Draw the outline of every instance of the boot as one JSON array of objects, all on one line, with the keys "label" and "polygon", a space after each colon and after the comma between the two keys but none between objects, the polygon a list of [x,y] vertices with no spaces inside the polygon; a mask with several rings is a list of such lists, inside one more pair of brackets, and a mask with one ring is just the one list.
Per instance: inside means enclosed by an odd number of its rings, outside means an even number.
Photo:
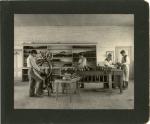
[{"label": "boot", "polygon": [[128,81],[125,81],[125,88],[128,88]]},{"label": "boot", "polygon": [[84,88],[84,83],[81,83],[81,84],[80,88]]},{"label": "boot", "polygon": [[125,81],[123,81],[123,83],[122,88],[125,89]]},{"label": "boot", "polygon": [[116,87],[115,83],[112,83],[112,88],[115,89],[116,89]]}]

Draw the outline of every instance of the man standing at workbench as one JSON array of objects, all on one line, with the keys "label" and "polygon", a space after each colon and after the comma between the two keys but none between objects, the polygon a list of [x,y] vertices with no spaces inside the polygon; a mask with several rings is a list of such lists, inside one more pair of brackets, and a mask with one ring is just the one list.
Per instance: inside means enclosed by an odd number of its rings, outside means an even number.
[{"label": "man standing at workbench", "polygon": [[[112,54],[110,52],[107,56],[107,57],[104,62],[104,66],[107,67],[114,67],[112,60]],[[107,76],[104,76],[104,83],[105,81],[104,86],[105,89],[109,88],[109,83],[107,81]],[[112,85],[113,88],[115,88],[114,82]],[[112,81],[114,78],[114,76],[112,76]]]},{"label": "man standing at workbench", "polygon": [[[80,54],[79,56],[78,67],[81,71],[84,71],[85,67],[86,69],[87,63],[87,59],[82,55],[84,54]],[[81,86],[79,87],[84,88],[84,83],[81,83]]]},{"label": "man standing at workbench", "polygon": [[122,55],[121,67],[123,71],[123,87],[124,89],[128,88],[129,76],[129,70],[130,60],[128,56],[125,51],[126,50],[121,50],[120,54]]}]

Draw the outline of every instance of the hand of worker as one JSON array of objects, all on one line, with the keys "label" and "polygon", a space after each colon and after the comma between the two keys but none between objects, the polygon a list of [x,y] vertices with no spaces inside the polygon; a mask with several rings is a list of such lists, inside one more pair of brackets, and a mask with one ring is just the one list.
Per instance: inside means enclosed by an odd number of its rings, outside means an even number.
[{"label": "hand of worker", "polygon": [[40,72],[43,73],[45,73],[44,69],[40,68]]}]

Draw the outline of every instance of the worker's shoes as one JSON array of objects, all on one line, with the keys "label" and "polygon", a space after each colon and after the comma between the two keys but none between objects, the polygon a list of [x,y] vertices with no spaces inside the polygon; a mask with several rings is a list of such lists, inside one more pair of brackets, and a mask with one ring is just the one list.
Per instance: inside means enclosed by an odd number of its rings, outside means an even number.
[{"label": "worker's shoes", "polygon": [[37,95],[34,94],[30,95],[32,94],[29,94],[29,97],[35,97]]},{"label": "worker's shoes", "polygon": [[122,88],[125,89],[125,81],[123,81],[123,83]]},{"label": "worker's shoes", "polygon": [[127,90],[128,86],[128,81],[125,81],[125,87]]},{"label": "worker's shoes", "polygon": [[84,84],[81,84],[80,88],[84,88]]},{"label": "worker's shoes", "polygon": [[123,89],[127,89],[128,87],[128,81],[123,81]]},{"label": "worker's shoes", "polygon": [[35,97],[35,95],[34,91],[30,89],[29,96],[30,97]]},{"label": "worker's shoes", "polygon": [[43,93],[38,93],[37,92],[36,97],[40,97],[43,96]]},{"label": "worker's shoes", "polygon": [[35,93],[36,97],[44,96],[43,95],[43,90],[39,89],[41,90],[36,91]]},{"label": "worker's shoes", "polygon": [[117,87],[115,83],[112,83],[112,88],[114,89],[118,88]]},{"label": "worker's shoes", "polygon": [[47,86],[45,84],[43,87],[43,90],[47,89]]}]

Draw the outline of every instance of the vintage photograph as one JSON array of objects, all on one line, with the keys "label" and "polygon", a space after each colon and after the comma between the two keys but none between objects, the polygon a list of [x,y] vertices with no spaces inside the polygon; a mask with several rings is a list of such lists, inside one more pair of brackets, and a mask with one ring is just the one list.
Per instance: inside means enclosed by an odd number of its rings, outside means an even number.
[{"label": "vintage photograph", "polygon": [[134,109],[134,14],[15,14],[14,17],[14,109]]}]

